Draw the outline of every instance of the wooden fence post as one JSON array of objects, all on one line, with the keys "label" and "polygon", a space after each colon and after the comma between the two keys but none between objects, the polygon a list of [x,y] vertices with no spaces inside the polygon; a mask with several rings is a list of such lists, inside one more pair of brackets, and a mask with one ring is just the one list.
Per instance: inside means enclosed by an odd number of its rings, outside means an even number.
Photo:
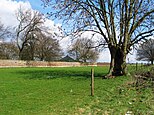
[{"label": "wooden fence post", "polygon": [[91,96],[94,96],[94,68],[92,68],[91,71]]}]

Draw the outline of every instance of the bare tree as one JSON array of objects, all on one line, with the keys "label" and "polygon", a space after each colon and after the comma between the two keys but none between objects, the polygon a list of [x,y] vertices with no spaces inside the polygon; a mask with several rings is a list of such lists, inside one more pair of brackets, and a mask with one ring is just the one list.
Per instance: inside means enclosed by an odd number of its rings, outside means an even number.
[{"label": "bare tree", "polygon": [[0,59],[18,59],[18,49],[14,43],[10,42],[2,42],[4,43],[0,43]]},{"label": "bare tree", "polygon": [[38,39],[36,37],[35,32],[31,32],[33,33],[29,33],[29,35],[27,37],[28,41],[27,42],[24,46],[24,47],[20,56],[21,56],[20,59],[25,60],[35,60],[35,49],[36,43]]},{"label": "bare tree", "polygon": [[36,58],[42,61],[55,61],[60,59],[63,54],[61,48],[59,44],[59,41],[55,39],[52,38],[52,35],[49,36],[42,33],[37,33],[40,34],[36,37],[38,37],[38,39],[35,45],[34,50],[35,48],[34,54],[35,58]]},{"label": "bare tree", "polygon": [[94,43],[91,39],[83,38],[81,39],[77,39],[75,43],[73,44],[71,48],[68,52],[68,53],[76,59],[76,61],[86,62],[90,61],[88,62],[95,62],[98,58],[99,53],[97,48],[92,48],[94,47]]},{"label": "bare tree", "polygon": [[10,27],[5,27],[4,24],[3,25],[0,21],[0,59],[11,59],[15,58],[16,53],[17,53],[15,45],[12,43],[10,43],[4,42],[6,38],[7,39],[11,34],[10,29]]},{"label": "bare tree", "polygon": [[3,25],[0,21],[0,40],[4,40],[6,38],[11,34],[10,29],[9,27],[5,27],[4,24]]},{"label": "bare tree", "polygon": [[[154,31],[154,1],[152,0],[51,0],[42,0],[45,6],[50,6],[55,10],[51,10],[52,12],[48,13],[53,17],[62,19],[65,23],[69,23],[66,25],[70,25],[70,29],[68,29],[74,32],[85,31],[92,31],[97,33],[101,35],[102,37],[106,42],[106,44],[109,49],[111,57],[109,75],[113,75],[117,76],[120,75],[124,75],[127,73],[126,64],[126,59],[127,55],[130,51],[132,46],[140,41],[140,40],[145,39],[149,36],[151,36],[153,31]],[[99,44],[99,46],[101,45],[105,45],[103,44]]]},{"label": "bare tree", "polygon": [[141,44],[140,44],[138,49],[137,50],[137,60],[148,61],[150,61],[153,66],[154,56],[154,39],[150,39],[148,40],[147,40]]},{"label": "bare tree", "polygon": [[40,12],[29,10],[24,10],[20,8],[17,12],[16,15],[17,19],[19,22],[19,24],[16,29],[16,40],[19,51],[19,59],[22,59],[22,51],[23,51],[25,46],[28,45],[28,41],[29,43],[32,39],[33,37],[32,33],[33,35],[36,31],[40,31],[40,26],[41,26],[43,22],[43,18],[42,14],[38,13]]}]

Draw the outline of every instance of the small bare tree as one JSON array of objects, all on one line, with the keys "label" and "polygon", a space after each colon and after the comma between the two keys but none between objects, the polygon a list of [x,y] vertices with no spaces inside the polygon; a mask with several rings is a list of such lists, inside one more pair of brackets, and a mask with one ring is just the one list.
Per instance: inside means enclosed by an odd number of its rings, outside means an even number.
[{"label": "small bare tree", "polygon": [[3,25],[0,21],[0,40],[4,40],[6,38],[11,34],[10,29],[9,27],[5,27],[4,24]]},{"label": "small bare tree", "polygon": [[153,66],[154,56],[154,39],[150,39],[148,40],[147,40],[141,44],[140,44],[138,49],[137,50],[137,60],[148,61],[150,61]]},{"label": "small bare tree", "polygon": [[95,62],[98,58],[99,53],[97,48],[92,48],[94,47],[94,43],[91,39],[83,38],[81,39],[77,39],[75,43],[73,44],[71,48],[71,49],[67,52],[77,60],[75,61],[80,61],[85,62],[89,61],[91,62]]},{"label": "small bare tree", "polygon": [[14,43],[12,42],[3,42],[1,43],[0,44],[0,59],[18,59],[18,49]]}]

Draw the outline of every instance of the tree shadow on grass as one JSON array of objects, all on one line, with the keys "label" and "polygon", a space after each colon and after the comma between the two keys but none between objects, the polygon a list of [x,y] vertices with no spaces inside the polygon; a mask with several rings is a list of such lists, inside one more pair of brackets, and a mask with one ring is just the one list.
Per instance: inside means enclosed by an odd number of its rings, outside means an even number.
[{"label": "tree shadow on grass", "polygon": [[[24,78],[29,79],[52,79],[64,77],[71,77],[90,78],[91,76],[91,72],[89,71],[77,70],[79,71],[64,70],[23,70],[21,71],[15,72],[23,76]],[[96,77],[100,77],[104,75],[103,74],[105,75],[105,73],[101,73],[97,72],[96,71],[94,76]]]}]

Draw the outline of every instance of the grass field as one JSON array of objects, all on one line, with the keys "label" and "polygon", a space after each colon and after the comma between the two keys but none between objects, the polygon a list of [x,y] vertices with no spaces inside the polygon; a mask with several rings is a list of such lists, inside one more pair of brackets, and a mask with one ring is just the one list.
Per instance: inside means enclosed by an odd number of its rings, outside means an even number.
[{"label": "grass field", "polygon": [[100,78],[107,73],[107,67],[95,67],[95,93],[94,97],[90,96],[90,73],[91,67],[73,67],[69,68],[1,68],[0,71],[0,115],[97,115],[124,115],[126,112],[131,111],[136,115],[154,115],[154,106],[152,90],[148,88],[140,90],[136,90],[135,88],[128,85],[131,81],[131,77],[119,77],[112,79],[104,79]]}]

